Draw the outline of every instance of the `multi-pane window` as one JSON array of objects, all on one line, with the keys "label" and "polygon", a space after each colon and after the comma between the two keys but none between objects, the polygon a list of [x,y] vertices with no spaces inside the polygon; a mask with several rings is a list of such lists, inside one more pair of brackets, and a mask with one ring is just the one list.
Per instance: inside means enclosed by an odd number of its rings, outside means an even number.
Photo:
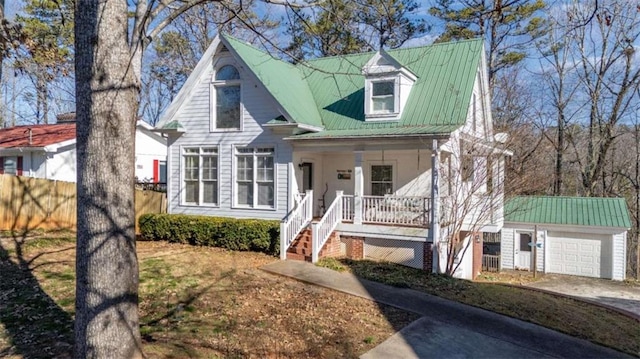
[{"label": "multi-pane window", "polygon": [[275,186],[274,163],[274,148],[236,148],[236,204],[239,206],[274,208]]},{"label": "multi-pane window", "polygon": [[241,123],[241,94],[240,77],[239,73],[235,67],[230,65],[224,65],[216,71],[214,84],[215,96],[215,129],[240,129]]},{"label": "multi-pane window", "polygon": [[390,114],[395,112],[395,105],[394,107],[395,99],[395,81],[380,81],[378,82],[372,82],[372,99],[373,113]]},{"label": "multi-pane window", "polygon": [[218,148],[183,148],[184,188],[184,202],[191,204],[201,204],[216,205],[218,202]]},{"label": "multi-pane window", "polygon": [[393,167],[390,165],[371,165],[371,194],[375,196],[383,196],[387,194],[391,194],[393,191]]}]

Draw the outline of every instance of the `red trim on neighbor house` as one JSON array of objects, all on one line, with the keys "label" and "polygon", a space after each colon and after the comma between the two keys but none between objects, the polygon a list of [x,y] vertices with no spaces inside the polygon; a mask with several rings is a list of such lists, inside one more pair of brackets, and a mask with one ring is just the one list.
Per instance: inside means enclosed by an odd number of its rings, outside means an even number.
[{"label": "red trim on neighbor house", "polygon": [[32,125],[18,126],[0,129],[0,148],[36,147],[42,147],[58,143],[76,138],[76,123],[58,123],[60,124]]},{"label": "red trim on neighbor house", "polygon": [[159,160],[155,159],[153,161],[153,181],[154,183],[158,183],[159,181]]},{"label": "red trim on neighbor house", "polygon": [[22,156],[18,156],[17,159],[17,176],[22,176],[23,174],[23,158]]}]

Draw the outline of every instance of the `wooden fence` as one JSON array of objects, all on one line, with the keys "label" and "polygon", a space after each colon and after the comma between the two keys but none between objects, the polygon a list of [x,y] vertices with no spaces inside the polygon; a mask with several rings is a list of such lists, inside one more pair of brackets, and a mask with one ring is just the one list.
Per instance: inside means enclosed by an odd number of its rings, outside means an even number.
[{"label": "wooden fence", "polygon": [[[0,230],[25,231],[37,229],[49,230],[56,229],[67,229],[75,231],[77,222],[76,213],[76,184],[74,183],[24,177],[19,177],[2,174],[0,178]],[[136,233],[138,229],[138,219],[140,215],[147,213],[166,213],[167,204],[165,193],[149,191],[136,190],[135,195]]]}]

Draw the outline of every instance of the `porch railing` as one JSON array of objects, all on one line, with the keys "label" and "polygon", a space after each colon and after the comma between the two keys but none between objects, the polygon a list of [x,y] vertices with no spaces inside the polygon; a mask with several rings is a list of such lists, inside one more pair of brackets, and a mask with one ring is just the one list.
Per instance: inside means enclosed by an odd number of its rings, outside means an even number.
[{"label": "porch railing", "polygon": [[482,271],[489,272],[499,272],[500,268],[500,255],[493,255],[483,254],[482,259]]},{"label": "porch railing", "polygon": [[[361,202],[362,212],[361,217],[363,223],[383,224],[426,227],[429,222],[430,200],[428,197],[379,196],[378,196],[362,196]],[[343,196],[343,221],[354,221],[358,216],[357,199],[353,196]]]},{"label": "porch railing", "polygon": [[342,221],[343,215],[343,191],[336,191],[336,198],[326,211],[324,215],[320,221],[316,223],[312,223],[312,261],[314,264],[318,260],[321,249],[337,226]]},{"label": "porch railing", "polygon": [[286,259],[286,252],[300,232],[311,222],[313,214],[313,192],[309,189],[304,196],[287,218],[281,223],[280,230],[280,240],[281,244],[280,253],[281,259]]}]

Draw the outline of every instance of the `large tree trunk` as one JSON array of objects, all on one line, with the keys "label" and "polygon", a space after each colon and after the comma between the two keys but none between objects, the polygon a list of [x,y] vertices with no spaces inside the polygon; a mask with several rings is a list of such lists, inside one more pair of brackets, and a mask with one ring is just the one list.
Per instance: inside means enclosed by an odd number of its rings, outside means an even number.
[{"label": "large tree trunk", "polygon": [[127,32],[127,2],[123,0],[77,0],[75,15],[75,41],[78,183],[77,189],[78,207],[78,224],[75,338],[75,358],[137,358],[142,356],[138,314],[138,270],[135,244],[134,221],[134,145],[138,90],[131,68]]}]

